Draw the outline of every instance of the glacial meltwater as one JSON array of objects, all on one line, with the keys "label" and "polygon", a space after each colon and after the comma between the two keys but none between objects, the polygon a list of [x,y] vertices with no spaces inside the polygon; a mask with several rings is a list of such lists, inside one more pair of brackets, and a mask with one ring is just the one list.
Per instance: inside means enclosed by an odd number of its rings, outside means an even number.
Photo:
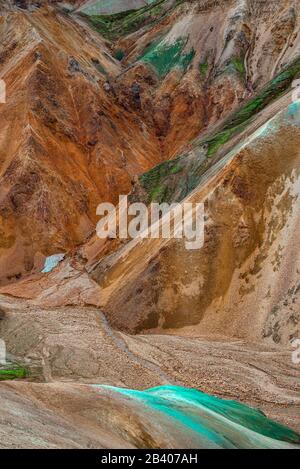
[{"label": "glacial meltwater", "polygon": [[182,433],[182,442],[190,438],[192,447],[205,448],[225,448],[230,449],[253,448],[300,448],[300,435],[288,428],[267,418],[261,411],[232,400],[224,400],[197,390],[174,386],[162,386],[144,391],[132,390],[107,386],[96,385],[95,387],[108,390],[115,399],[126,399],[120,404],[126,406],[129,401],[131,410],[136,408],[137,415],[144,415],[146,421],[155,426],[157,421],[157,428],[163,428],[164,424],[171,439],[172,435],[178,441]]}]

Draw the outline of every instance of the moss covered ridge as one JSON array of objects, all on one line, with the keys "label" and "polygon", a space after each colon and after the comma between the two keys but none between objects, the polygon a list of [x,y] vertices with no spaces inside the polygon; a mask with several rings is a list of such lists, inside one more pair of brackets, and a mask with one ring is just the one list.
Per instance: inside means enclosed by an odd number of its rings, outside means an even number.
[{"label": "moss covered ridge", "polygon": [[[197,159],[191,163],[191,158],[187,157],[187,154],[182,155],[175,160],[165,162],[154,168],[140,177],[140,184],[147,192],[149,196],[149,201],[169,202],[175,199],[179,201],[188,195],[191,191],[197,187],[204,172],[212,166],[215,160],[214,156],[219,152],[219,150],[233,138],[247,128],[255,116],[270,104],[290,90],[294,80],[300,76],[300,57],[286,68],[266,85],[261,91],[243,105],[226,120],[222,128],[205,138],[194,141],[193,148],[195,152],[205,153],[205,160],[197,161]],[[172,176],[178,172],[182,174],[181,179],[175,184]],[[179,168],[179,171],[172,173],[173,166]]]},{"label": "moss covered ridge", "polygon": [[143,26],[152,24],[159,20],[167,14],[174,10],[177,6],[186,0],[175,0],[170,4],[170,0],[155,0],[148,5],[137,10],[128,10],[120,13],[96,15],[87,15],[81,12],[80,15],[85,17],[89,23],[93,25],[96,29],[99,32],[109,40],[114,40],[123,36],[125,36],[134,32]]},{"label": "moss covered ridge", "polygon": [[269,104],[277,99],[290,89],[293,81],[296,78],[300,75],[300,57],[295,62],[270,81],[257,95],[246,103],[236,112],[228,118],[221,130],[212,136],[201,142],[208,145],[208,156],[213,155],[221,146],[229,141],[232,136],[242,131],[252,118]]}]

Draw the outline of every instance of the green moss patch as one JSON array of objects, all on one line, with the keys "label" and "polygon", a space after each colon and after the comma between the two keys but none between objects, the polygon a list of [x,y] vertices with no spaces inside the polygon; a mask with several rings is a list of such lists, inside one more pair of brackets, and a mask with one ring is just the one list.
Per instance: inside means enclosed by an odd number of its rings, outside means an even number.
[{"label": "green moss patch", "polygon": [[234,56],[229,59],[224,66],[223,69],[217,72],[218,75],[227,74],[233,74],[238,75],[241,79],[246,80],[246,70],[244,60],[244,56]]},{"label": "green moss patch", "polygon": [[234,68],[240,75],[244,76],[245,74],[245,69],[244,58],[238,57],[234,57],[231,59],[231,63]]},{"label": "green moss patch", "polygon": [[170,192],[167,186],[163,184],[165,180],[172,176],[174,176],[182,171],[183,167],[183,163],[180,158],[175,160],[167,161],[160,164],[141,176],[140,179],[140,183],[144,189],[148,192],[149,196],[149,202],[157,201],[161,203],[168,200],[169,191]]},{"label": "green moss patch", "polygon": [[269,104],[277,99],[289,90],[293,81],[300,73],[300,58],[289,67],[283,71],[266,85],[257,95],[246,103],[236,112],[232,116],[228,118],[223,128],[217,133],[205,140],[200,142],[200,144],[208,144],[208,156],[212,156],[223,145],[229,141],[231,137],[242,131],[252,118]]},{"label": "green moss patch", "polygon": [[159,44],[155,43],[147,49],[146,53],[139,59],[142,61],[151,64],[155,69],[160,79],[164,78],[173,68],[178,67],[185,72],[189,65],[192,61],[195,55],[195,51],[192,49],[188,52],[184,52],[188,39],[178,38],[176,42],[172,44],[166,44],[164,40],[162,40],[158,43]]},{"label": "green moss patch", "polygon": [[29,372],[28,371],[25,367],[14,364],[9,364],[11,365],[4,366],[2,365],[0,369],[0,381],[10,380],[19,379],[23,379],[29,376]]},{"label": "green moss patch", "polygon": [[202,78],[205,79],[207,75],[208,69],[209,65],[208,67],[208,62],[206,61],[199,64],[199,70]]}]

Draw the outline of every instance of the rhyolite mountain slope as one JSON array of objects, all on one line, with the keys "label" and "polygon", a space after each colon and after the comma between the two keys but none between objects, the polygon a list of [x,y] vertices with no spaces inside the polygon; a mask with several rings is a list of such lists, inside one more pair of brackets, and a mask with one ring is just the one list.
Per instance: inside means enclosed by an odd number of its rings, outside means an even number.
[{"label": "rhyolite mountain slope", "polygon": [[[0,262],[2,283],[7,283],[40,268],[43,256],[70,249],[83,242],[92,232],[96,222],[95,211],[100,201],[116,201],[118,194],[130,192],[132,179],[164,160],[177,156],[200,133],[205,134],[297,59],[299,7],[298,2],[272,2],[272,7],[257,1],[240,2],[234,1],[201,2],[168,0],[152,2],[145,6],[136,5],[116,14],[86,14],[82,10],[86,2],[76,11],[77,2],[73,2],[74,13],[67,15],[59,2],[43,2],[41,9],[39,2],[5,2],[1,22],[1,77],[7,84],[7,104],[0,109],[1,129],[1,230],[3,237]],[[209,156],[244,123],[238,122],[209,145]],[[261,108],[259,103],[252,108],[252,115]],[[54,201],[49,195],[50,191],[57,194]]]},{"label": "rhyolite mountain slope", "polygon": [[163,147],[168,156],[173,155],[192,138],[203,132],[231,112],[279,73],[298,56],[299,40],[299,3],[295,1],[287,1],[277,0],[272,2],[219,0],[215,1],[190,1],[160,0],[136,11],[130,11],[117,15],[86,15],[85,17],[91,25],[108,39],[112,40],[115,53],[125,67],[124,71],[117,79],[115,85],[123,100],[122,91],[127,89],[127,82],[135,81],[140,87],[140,98],[139,103],[141,117],[153,122],[162,141]]},{"label": "rhyolite mountain slope", "polygon": [[121,72],[121,66],[110,54],[102,38],[58,12],[42,7],[33,11],[14,10],[3,14],[0,19],[1,51],[1,78],[6,81],[7,103],[0,105],[0,169],[1,173],[0,206],[0,280],[6,282],[15,279],[41,265],[40,258],[58,250],[65,251],[83,242],[93,230],[96,222],[96,207],[102,201],[117,202],[119,193],[130,192],[132,178],[161,161],[160,145],[154,133],[146,123],[141,122],[131,110],[127,110],[119,104],[113,94],[104,89],[107,72],[114,76]]},{"label": "rhyolite mountain slope", "polygon": [[[207,420],[196,395],[187,396],[188,408],[181,414],[184,391],[174,387],[158,390],[159,395],[103,388],[95,389],[92,384],[144,390],[153,386],[178,385],[243,402],[261,409],[270,417],[300,431],[299,397],[300,367],[292,362],[292,343],[299,335],[300,284],[299,235],[300,103],[292,89],[300,75],[300,6],[298,1],[222,0],[185,1],[159,0],[151,2],[42,2],[2,2],[0,22],[0,77],[7,82],[7,103],[0,106],[0,307],[4,314],[0,324],[0,336],[25,372],[25,381],[0,385],[5,401],[5,421],[15,429],[2,446],[37,447],[173,447],[226,446],[232,422],[220,427],[217,416]],[[98,239],[95,234],[96,208],[100,201],[117,201],[119,194],[130,193],[131,201],[152,202],[204,202],[206,209],[205,243],[201,250],[187,251],[182,240],[141,239],[125,242]],[[272,442],[263,439],[265,423],[257,417],[256,434],[251,433],[243,420],[239,440],[230,433],[236,447],[280,447],[297,442],[298,437],[272,427]],[[46,256],[64,253],[64,260],[42,273]],[[14,405],[31,418],[21,428],[14,415]],[[47,433],[40,439],[39,423],[42,416],[47,423]],[[204,426],[208,432],[218,431],[208,442],[198,430]],[[173,431],[167,443],[162,435],[171,425]],[[196,427],[189,421],[189,411],[196,415]],[[234,402],[226,418],[236,415]],[[55,422],[55,436],[51,436],[51,422]],[[157,409],[164,410],[160,421]],[[84,417],[81,408],[89,409]]]}]

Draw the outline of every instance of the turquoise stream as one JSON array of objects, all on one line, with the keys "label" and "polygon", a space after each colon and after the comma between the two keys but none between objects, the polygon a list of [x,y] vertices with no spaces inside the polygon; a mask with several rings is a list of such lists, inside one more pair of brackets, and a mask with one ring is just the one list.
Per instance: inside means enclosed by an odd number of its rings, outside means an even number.
[{"label": "turquoise stream", "polygon": [[188,433],[193,443],[197,440],[199,448],[281,448],[300,447],[300,435],[286,427],[269,419],[260,411],[235,401],[224,400],[204,393],[197,390],[174,386],[162,386],[144,391],[131,390],[106,386],[97,386],[97,388],[107,389],[120,396],[128,398],[132,404],[136,404],[138,413],[143,412],[155,425],[155,419],[161,423],[165,421],[170,436],[180,440],[180,435],[184,435],[185,440]]}]

